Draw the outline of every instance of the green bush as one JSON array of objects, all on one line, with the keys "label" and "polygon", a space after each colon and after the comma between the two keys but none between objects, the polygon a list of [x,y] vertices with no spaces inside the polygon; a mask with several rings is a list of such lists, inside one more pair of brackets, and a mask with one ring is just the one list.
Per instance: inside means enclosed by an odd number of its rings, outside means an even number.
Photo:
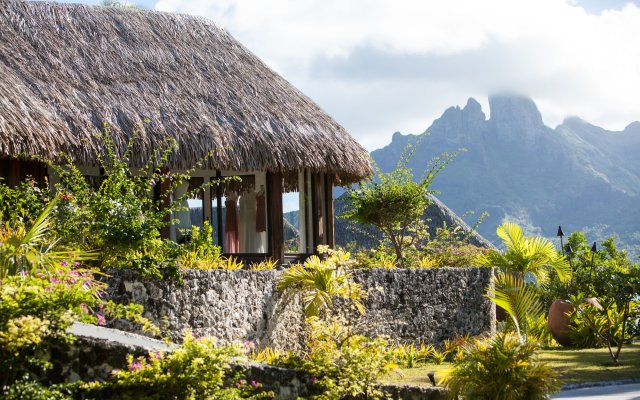
[{"label": "green bush", "polygon": [[421,177],[416,181],[412,170],[407,166],[420,142],[427,134],[425,133],[414,143],[406,147],[394,170],[386,174],[377,169],[375,178],[359,183],[357,187],[350,187],[347,191],[347,208],[341,217],[349,219],[357,223],[367,226],[372,226],[382,234],[383,238],[382,243],[390,252],[394,253],[397,261],[402,266],[408,266],[413,264],[409,253],[422,247],[428,239],[428,235],[423,217],[427,206],[431,203],[429,195],[436,192],[429,188],[435,178],[460,151],[451,155],[446,152],[430,161]]},{"label": "green bush", "polygon": [[274,394],[260,391],[261,383],[253,381],[248,383],[241,375],[230,375],[229,362],[233,359],[244,355],[244,350],[236,345],[218,346],[212,338],[195,339],[188,333],[182,346],[167,354],[154,353],[146,357],[128,357],[129,369],[116,372],[112,380],[104,383],[93,383],[85,386],[85,395],[106,398],[112,393],[123,399],[173,399],[177,400],[196,399],[226,400],[271,398]]},{"label": "green bush", "polygon": [[3,372],[0,383],[5,386],[25,374],[41,372],[51,366],[47,359],[47,352],[50,345],[62,341],[69,341],[74,338],[66,332],[74,321],[79,321],[104,325],[107,318],[131,318],[150,329],[154,328],[147,320],[141,317],[142,307],[135,305],[124,306],[100,299],[106,288],[105,284],[94,279],[94,270],[82,268],[79,260],[86,258],[86,254],[72,249],[60,250],[56,248],[57,240],[50,237],[50,213],[56,202],[51,202],[29,229],[22,227],[15,229],[7,227],[0,228],[0,368]]},{"label": "green bush", "polygon": [[360,284],[353,282],[352,274],[346,271],[342,265],[349,260],[349,254],[341,251],[335,251],[319,246],[319,252],[329,252],[324,261],[314,255],[310,257],[302,264],[293,265],[280,275],[277,285],[278,290],[283,291],[291,289],[300,293],[305,307],[305,312],[308,317],[325,315],[333,310],[334,304],[334,299],[339,298],[347,301],[360,313],[364,313],[364,307],[361,301],[366,295]]},{"label": "green bush", "polygon": [[318,394],[311,395],[310,399],[325,400],[336,400],[350,398],[380,399],[385,398],[385,394],[377,388],[378,380],[396,367],[390,345],[386,339],[380,338],[374,339],[355,334],[353,328],[348,325],[344,319],[336,317],[332,318],[327,321],[312,317],[308,319],[309,333],[308,351],[302,356],[295,355],[291,353],[274,357],[277,365],[302,371],[311,376],[311,380]]},{"label": "green bush", "polygon": [[550,367],[536,360],[535,353],[537,345],[528,342],[522,343],[517,336],[510,334],[500,334],[494,337],[483,340],[477,340],[471,344],[465,345],[461,354],[457,357],[449,374],[444,378],[443,383],[449,390],[450,397],[455,399],[458,395],[469,399],[486,400],[526,400],[547,399],[549,394],[559,390],[559,382],[556,375]]},{"label": "green bush", "polygon": [[[618,249],[613,236],[601,242],[601,247],[594,252],[582,232],[575,232],[568,236],[566,250],[573,272],[573,279],[567,284],[562,282],[552,274],[549,285],[542,291],[544,300],[549,305],[553,299],[571,299],[575,312],[571,315],[572,327],[569,333],[575,347],[607,347],[614,364],[618,364],[618,358],[623,345],[638,336],[638,321],[640,314],[637,298],[640,294],[640,266],[631,262],[626,251]],[[597,308],[583,302],[584,298],[596,298],[602,307]]]},{"label": "green bush", "polygon": [[29,225],[33,223],[38,216],[44,209],[49,200],[49,194],[47,189],[41,187],[32,179],[28,178],[14,187],[10,187],[3,182],[2,178],[0,178],[0,222],[16,228],[19,226]]},{"label": "green bush", "polygon": [[428,241],[421,251],[420,261],[418,266],[425,267],[452,267],[457,268],[474,267],[479,256],[484,254],[489,250],[473,245],[468,242],[468,234],[465,234],[459,226],[451,228],[445,225],[436,229],[436,235]]},{"label": "green bush", "polygon": [[99,294],[105,290],[106,286],[93,278],[93,271],[78,268],[72,269],[61,265],[59,270],[48,273],[23,274],[7,277],[0,283],[0,368],[3,372],[3,384],[7,384],[29,372],[41,372],[51,366],[47,358],[48,348],[56,342],[66,342],[75,339],[66,331],[74,321],[105,325],[108,318],[129,318],[142,324],[144,328],[158,334],[157,329],[147,320],[141,317],[142,307],[134,304],[125,306],[101,299]]},{"label": "green bush", "polygon": [[75,385],[54,385],[47,387],[38,382],[32,381],[27,378],[24,378],[7,387],[4,393],[4,400],[73,400],[72,396],[75,390]]}]

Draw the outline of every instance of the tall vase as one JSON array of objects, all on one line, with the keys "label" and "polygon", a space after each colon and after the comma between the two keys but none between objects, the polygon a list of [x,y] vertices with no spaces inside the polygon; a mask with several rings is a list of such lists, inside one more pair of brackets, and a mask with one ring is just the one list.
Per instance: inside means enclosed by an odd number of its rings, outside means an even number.
[{"label": "tall vase", "polygon": [[554,300],[550,308],[548,315],[548,326],[553,337],[561,346],[568,347],[572,345],[571,339],[570,339],[568,334],[570,327],[570,319],[569,315],[574,311],[574,307],[566,301],[562,300]]}]

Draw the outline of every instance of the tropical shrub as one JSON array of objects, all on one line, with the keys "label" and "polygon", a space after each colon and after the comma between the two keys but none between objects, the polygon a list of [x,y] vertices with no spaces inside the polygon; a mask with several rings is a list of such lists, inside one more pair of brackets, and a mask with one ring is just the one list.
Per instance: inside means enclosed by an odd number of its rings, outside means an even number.
[{"label": "tropical shrub", "polygon": [[107,285],[94,279],[95,270],[81,268],[80,261],[91,258],[91,254],[71,249],[57,250],[57,240],[50,237],[51,211],[55,204],[54,200],[36,219],[32,227],[12,229],[6,226],[0,230],[0,333],[0,368],[3,372],[1,384],[5,386],[26,374],[41,372],[52,365],[47,360],[47,352],[51,344],[74,340],[67,330],[75,320],[102,325],[107,322],[107,318],[129,318],[142,323],[144,328],[155,329],[148,321],[141,317],[142,307],[134,304],[125,306],[101,299]]},{"label": "tropical shrub", "polygon": [[258,271],[263,270],[272,270],[276,268],[277,265],[278,264],[271,259],[268,259],[258,262],[257,262],[250,264],[249,269],[252,270]]},{"label": "tropical shrub", "polygon": [[48,190],[39,186],[33,179],[28,178],[14,187],[10,187],[3,182],[2,178],[0,178],[0,223],[16,228],[20,226],[31,225],[44,209],[46,204],[50,201]]},{"label": "tropical shrub", "polygon": [[383,244],[393,252],[399,264],[405,266],[410,264],[407,252],[421,247],[428,239],[428,235],[423,217],[426,209],[430,202],[429,195],[435,192],[429,188],[435,178],[458,153],[452,155],[445,153],[431,160],[422,176],[418,181],[414,180],[414,175],[408,164],[421,140],[425,137],[426,132],[417,142],[408,146],[402,154],[394,171],[385,173],[376,168],[376,176],[372,179],[359,183],[357,187],[350,187],[347,191],[347,207],[342,217],[366,226],[372,226],[383,235]]},{"label": "tropical shrub", "polygon": [[32,226],[27,229],[20,223],[17,228],[13,228],[8,224],[0,227],[0,279],[10,275],[14,275],[20,272],[28,272],[56,270],[60,262],[77,262],[89,260],[96,258],[96,253],[60,247],[57,241],[50,238],[51,222],[51,212],[56,203],[54,198],[34,221]]},{"label": "tropical shrub", "polygon": [[46,386],[38,382],[24,378],[17,381],[11,385],[7,386],[3,393],[0,387],[0,394],[3,394],[5,400],[72,400],[76,385],[70,384],[72,385],[67,384]]},{"label": "tropical shrub", "polygon": [[[494,287],[488,292],[487,297],[504,310],[509,316],[513,325],[513,329],[521,340],[525,341],[529,340],[529,335],[532,325],[543,315],[543,309],[538,293],[533,285],[527,284],[523,278],[519,276],[503,272],[498,272],[494,279]],[[511,326],[507,325],[504,327],[508,328]]]},{"label": "tropical shrub", "polygon": [[355,269],[367,269],[378,268],[389,269],[396,268],[398,265],[395,254],[389,252],[382,246],[378,246],[377,248],[366,250],[355,250],[353,258],[353,262],[346,265],[349,267]]},{"label": "tropical shrub", "polygon": [[414,368],[427,363],[433,359],[433,355],[436,350],[434,346],[430,344],[420,343],[418,346],[413,343],[408,344],[398,343],[393,346],[390,350],[390,354],[394,363],[404,368]]},{"label": "tropical shrub", "polygon": [[177,261],[183,250],[169,241],[160,237],[161,230],[168,227],[173,222],[171,218],[174,212],[184,210],[187,199],[214,182],[206,183],[202,186],[191,190],[178,198],[171,197],[174,190],[189,178],[190,170],[183,173],[165,173],[169,156],[174,152],[175,142],[170,140],[158,147],[147,164],[134,172],[128,163],[135,148],[138,131],[134,132],[123,153],[119,155],[109,135],[109,129],[107,125],[101,138],[106,152],[98,158],[101,169],[105,174],[97,179],[87,179],[71,160],[63,167],[52,165],[61,179],[57,189],[62,200],[56,210],[56,233],[62,242],[86,249],[100,250],[102,257],[98,264],[103,268],[132,268],[138,270],[142,275],[156,278],[165,275],[179,278]]},{"label": "tropical shrub", "polygon": [[317,391],[310,399],[327,400],[335,400],[349,398],[381,399],[387,396],[376,386],[379,379],[397,367],[394,362],[389,342],[383,338],[370,338],[357,334],[346,322],[343,318],[335,317],[325,320],[314,317],[308,318],[309,334],[308,351],[302,356],[291,354],[277,358],[278,365],[303,371],[309,375]]},{"label": "tropical shrub", "polygon": [[39,373],[52,366],[47,359],[48,348],[56,343],[73,341],[74,337],[66,332],[74,321],[104,325],[112,318],[127,318],[142,324],[143,328],[157,334],[157,329],[149,321],[142,317],[142,307],[135,304],[124,306],[99,298],[107,286],[93,278],[94,271],[60,265],[59,270],[46,273],[38,272],[34,274],[24,273],[5,277],[0,284],[0,368],[3,372],[4,385],[28,373],[33,372]]},{"label": "tropical shrub", "polygon": [[436,228],[436,235],[427,242],[421,251],[421,256],[418,265],[423,268],[442,267],[447,267],[462,268],[475,266],[477,258],[485,253],[489,250],[474,245],[468,242],[468,234],[465,234],[459,226],[453,227],[444,226]]},{"label": "tropical shrub", "polygon": [[532,278],[540,286],[544,286],[549,283],[551,271],[555,273],[561,282],[566,282],[572,277],[572,270],[566,258],[558,254],[552,242],[542,237],[526,237],[518,225],[511,223],[504,223],[497,228],[497,235],[502,239],[505,251],[490,250],[478,257],[477,261],[480,265],[499,268],[504,272],[523,278]]},{"label": "tropical shrub", "polygon": [[202,228],[196,226],[192,226],[188,241],[183,246],[184,250],[178,259],[178,263],[181,268],[190,269],[219,269],[223,263],[221,247],[213,244],[213,229],[209,222],[205,221]]},{"label": "tropical shrub", "polygon": [[310,257],[302,264],[294,265],[287,269],[280,275],[277,285],[278,290],[283,291],[290,289],[300,293],[305,307],[306,316],[318,316],[333,308],[334,299],[339,298],[349,301],[361,314],[365,311],[361,301],[366,295],[361,286],[353,281],[351,273],[347,272],[341,265],[344,260],[349,258],[348,254],[340,252],[333,252],[324,261],[314,255]]},{"label": "tropical shrub", "polygon": [[[567,284],[553,276],[548,287],[543,291],[545,302],[555,298],[571,299],[575,311],[571,316],[572,323],[569,335],[575,347],[607,347],[614,363],[618,363],[619,355],[623,345],[638,336],[638,318],[640,311],[638,304],[638,296],[640,292],[640,267],[629,260],[627,252],[618,249],[613,237],[603,240],[598,251],[595,243],[590,247],[583,232],[574,232],[568,238],[566,252],[573,271],[573,279]],[[583,301],[586,298],[596,298],[600,307],[596,307]]]},{"label": "tropical shrub", "polygon": [[601,309],[584,303],[585,294],[581,293],[571,297],[571,303],[576,311],[598,339],[606,345],[614,365],[619,365],[619,357],[624,343],[630,339],[628,333],[632,335],[638,331],[628,327],[637,322],[638,310],[637,306],[638,302],[637,298],[640,293],[640,267],[636,264],[626,272],[616,272],[612,274],[610,291],[604,293]]},{"label": "tropical shrub", "polygon": [[464,346],[462,352],[456,358],[453,364],[452,369],[442,382],[449,390],[450,399],[460,396],[470,399],[489,400],[526,400],[547,399],[549,394],[556,392],[560,389],[559,382],[555,373],[550,367],[535,358],[536,345],[529,342],[521,342],[517,336],[503,333],[496,336],[482,340],[477,340]]},{"label": "tropical shrub", "polygon": [[[562,282],[567,282],[573,274],[568,262],[563,256],[559,255],[552,243],[547,239],[540,237],[526,237],[518,225],[510,223],[505,223],[497,228],[497,234],[503,241],[505,251],[490,250],[478,257],[477,261],[478,265],[499,268],[492,288],[488,288],[488,297],[500,307],[511,317],[516,331],[521,340],[526,341],[533,321],[537,321],[543,312],[543,307],[540,298],[540,288],[548,285],[553,273]],[[527,279],[531,280],[535,283],[527,283]]]},{"label": "tropical shrub", "polygon": [[120,399],[212,399],[226,400],[272,398],[273,394],[261,391],[259,382],[248,382],[240,375],[233,374],[229,368],[230,361],[245,355],[245,350],[239,345],[218,346],[213,338],[194,339],[192,335],[186,334],[183,345],[169,353],[153,353],[146,357],[128,357],[129,369],[116,372],[112,380],[102,384],[98,383],[87,385],[85,396],[99,395],[97,397],[108,398],[110,394],[117,394]]}]

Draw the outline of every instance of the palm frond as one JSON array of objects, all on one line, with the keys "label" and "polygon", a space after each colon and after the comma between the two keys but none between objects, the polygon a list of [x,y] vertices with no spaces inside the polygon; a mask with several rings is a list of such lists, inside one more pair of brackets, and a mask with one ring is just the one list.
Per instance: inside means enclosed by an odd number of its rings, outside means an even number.
[{"label": "palm frond", "polygon": [[525,241],[525,237],[523,232],[521,228],[516,224],[512,223],[502,223],[497,229],[497,234],[503,241],[508,252],[509,251],[518,251],[523,245]]},{"label": "palm frond", "polygon": [[51,224],[50,215],[57,202],[57,196],[53,199],[38,217],[30,229],[26,233],[22,240],[22,245],[29,244],[36,244],[41,242],[44,238]]},{"label": "palm frond", "polygon": [[290,289],[299,290],[302,294],[302,298],[307,316],[317,316],[324,309],[332,307],[334,298],[338,297],[352,301],[357,310],[363,312],[364,308],[360,300],[365,295],[361,286],[352,282],[350,274],[346,273],[341,269],[328,264],[316,256],[310,256],[303,265],[294,265],[282,273],[277,284],[277,290],[282,291]]},{"label": "palm frond", "polygon": [[523,279],[513,274],[505,273],[501,273],[496,276],[493,292],[487,295],[496,305],[504,309],[514,322],[518,335],[522,338],[528,336],[528,318],[537,319],[542,313],[543,309],[537,293],[533,287],[527,285]]}]

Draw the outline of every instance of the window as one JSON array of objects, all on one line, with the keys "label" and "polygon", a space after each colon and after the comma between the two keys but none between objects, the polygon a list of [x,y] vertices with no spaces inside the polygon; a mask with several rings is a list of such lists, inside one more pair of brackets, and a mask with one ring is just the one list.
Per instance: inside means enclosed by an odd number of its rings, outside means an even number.
[{"label": "window", "polygon": [[173,193],[173,201],[179,201],[182,199],[181,209],[175,212],[173,216],[178,222],[172,225],[170,235],[172,240],[181,243],[188,241],[192,226],[202,226],[204,219],[204,191],[201,189],[204,183],[204,177],[193,177],[178,186]]},{"label": "window", "polygon": [[267,237],[267,216],[266,175],[262,173],[236,175],[232,173],[222,173],[222,177],[232,177],[228,180],[220,183],[215,183],[219,178],[211,178],[213,183],[210,188],[211,208],[211,223],[214,229],[214,242],[222,247],[224,253],[235,254],[264,254],[268,252]]},{"label": "window", "polygon": [[284,248],[284,254],[309,254],[314,252],[314,248],[312,226],[312,200],[310,195],[311,191],[311,181],[309,172],[301,171],[296,174],[287,176],[284,180],[283,201]]}]

